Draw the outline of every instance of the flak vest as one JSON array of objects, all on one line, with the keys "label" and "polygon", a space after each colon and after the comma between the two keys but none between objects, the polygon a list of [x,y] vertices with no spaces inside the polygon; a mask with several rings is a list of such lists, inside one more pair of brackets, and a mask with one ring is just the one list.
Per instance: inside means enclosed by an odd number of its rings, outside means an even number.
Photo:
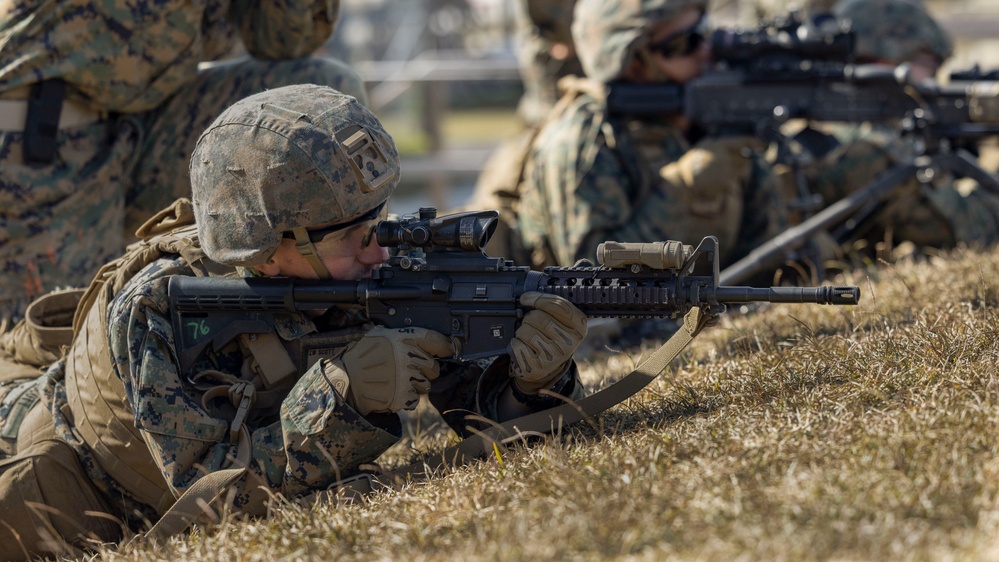
[{"label": "flak vest", "polygon": [[129,246],[124,255],[104,266],[98,273],[82,297],[73,319],[74,342],[66,359],[65,382],[68,400],[68,417],[82,440],[92,449],[95,460],[119,485],[141,502],[154,507],[161,516],[176,501],[134,423],[134,413],[127,402],[124,384],[114,372],[108,341],[108,308],[117,293],[144,267],[167,254],[179,254],[199,276],[224,273],[227,268],[209,261],[202,251],[198,242],[192,206],[188,199],[179,199],[171,206],[150,219],[137,233],[142,240]]}]

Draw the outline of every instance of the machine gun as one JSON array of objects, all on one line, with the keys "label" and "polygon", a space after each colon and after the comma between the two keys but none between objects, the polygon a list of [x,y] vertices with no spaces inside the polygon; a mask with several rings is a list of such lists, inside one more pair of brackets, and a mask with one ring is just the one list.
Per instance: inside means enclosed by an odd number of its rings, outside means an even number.
[{"label": "machine gun", "polygon": [[[683,113],[695,127],[711,135],[742,134],[756,136],[777,145],[776,162],[788,165],[797,180],[798,198],[790,206],[803,214],[803,223],[765,244],[721,273],[720,283],[739,283],[773,266],[807,244],[815,232],[840,226],[839,238],[846,240],[879,210],[895,189],[914,177],[922,181],[945,174],[974,179],[983,188],[999,195],[999,179],[980,167],[972,155],[981,139],[999,136],[999,82],[995,73],[977,69],[954,73],[947,85],[911,82],[907,64],[894,68],[854,63],[854,36],[843,23],[827,19],[824,26],[810,25],[792,16],[750,31],[715,30],[710,40],[717,67],[685,84],[609,84],[607,90],[608,112],[621,118]],[[792,118],[823,122],[884,123],[895,127],[900,137],[910,138],[912,160],[894,167],[870,185],[816,213],[824,202],[810,193],[802,170],[810,156],[794,149],[781,127]],[[794,137],[819,157],[832,149],[828,136],[807,127]],[[852,227],[843,226],[848,219]]]},{"label": "machine gun", "polygon": [[820,28],[790,17],[751,31],[714,30],[710,39],[716,67],[685,84],[661,83],[653,84],[615,83],[607,84],[607,105],[609,114],[630,117],[681,114],[709,134],[778,135],[781,124],[795,118],[826,122],[869,122],[890,123],[923,139],[926,152],[933,152],[942,142],[999,135],[999,83],[993,74],[975,70],[953,73],[952,82],[946,85],[912,83],[905,64],[895,68],[872,64],[854,64],[854,35],[842,24]]},{"label": "machine gun", "polygon": [[980,64],[976,64],[968,69],[952,71],[949,76],[950,81],[992,81],[999,80],[999,69],[985,70],[981,69]]},{"label": "machine gun", "polygon": [[522,292],[537,291],[565,297],[590,317],[677,318],[696,306],[715,316],[723,312],[727,303],[768,302],[779,303],[858,304],[859,287],[781,287],[761,288],[720,286],[717,238],[705,237],[696,248],[674,241],[645,244],[605,242],[596,251],[602,266],[548,267],[543,273],[482,252],[499,219],[497,211],[473,211],[437,217],[435,208],[422,208],[418,216],[380,222],[374,229],[379,245],[399,250],[368,279],[349,281],[278,278],[220,278],[171,276],[168,291],[176,344],[182,368],[186,370],[209,345],[218,349],[241,334],[269,333],[275,329],[275,315],[322,310],[337,306],[360,305],[372,322],[392,328],[423,327],[449,335],[458,344],[457,359],[489,357],[504,353],[524,312],[517,301]]}]

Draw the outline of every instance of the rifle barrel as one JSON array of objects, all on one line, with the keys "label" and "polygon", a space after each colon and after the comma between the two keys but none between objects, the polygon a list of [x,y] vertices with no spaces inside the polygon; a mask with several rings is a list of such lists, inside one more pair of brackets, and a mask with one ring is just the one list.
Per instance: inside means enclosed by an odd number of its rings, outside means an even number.
[{"label": "rifle barrel", "polygon": [[759,288],[736,286],[720,286],[716,288],[715,295],[719,303],[769,302],[774,303],[812,303],[838,305],[855,305],[859,303],[860,295],[860,287],[852,286],[789,287],[779,287]]}]

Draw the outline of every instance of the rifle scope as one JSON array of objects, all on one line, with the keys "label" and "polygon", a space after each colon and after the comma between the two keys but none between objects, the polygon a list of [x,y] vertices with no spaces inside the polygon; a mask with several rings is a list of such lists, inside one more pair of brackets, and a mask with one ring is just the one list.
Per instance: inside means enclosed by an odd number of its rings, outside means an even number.
[{"label": "rifle scope", "polygon": [[406,216],[398,220],[386,220],[379,222],[375,229],[376,240],[380,246],[407,249],[416,247],[441,251],[481,252],[497,227],[498,212],[494,210],[457,213],[438,218],[436,207],[420,208],[419,216]]},{"label": "rifle scope", "polygon": [[843,62],[851,59],[855,52],[855,38],[853,33],[843,28],[832,30],[819,30],[803,24],[796,20],[771,24],[756,29],[740,30],[716,29],[711,36],[712,55],[716,61],[743,66],[752,63],[757,63],[762,59],[821,60]]}]

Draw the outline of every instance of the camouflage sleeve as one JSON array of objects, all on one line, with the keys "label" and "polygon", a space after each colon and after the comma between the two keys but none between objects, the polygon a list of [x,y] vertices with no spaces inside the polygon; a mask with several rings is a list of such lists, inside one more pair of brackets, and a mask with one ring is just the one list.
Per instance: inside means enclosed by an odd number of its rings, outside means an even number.
[{"label": "camouflage sleeve", "polygon": [[610,126],[600,117],[600,110],[583,105],[575,108],[562,118],[550,122],[539,134],[531,150],[526,170],[520,209],[521,230],[526,247],[537,247],[543,237],[549,241],[559,264],[570,265],[579,258],[594,258],[595,252],[593,241],[605,241],[606,236],[626,227],[633,213],[632,200],[637,187],[631,175],[609,146],[604,129]]},{"label": "camouflage sleeve", "polygon": [[231,12],[247,50],[255,59],[278,60],[308,56],[321,46],[332,34],[338,12],[338,0],[290,0],[286,1],[264,0],[234,0]]},{"label": "camouflage sleeve", "polygon": [[[538,238],[530,239],[530,232],[544,231],[559,264],[570,265],[580,258],[594,259],[597,245],[603,241],[642,242],[684,238],[688,232],[692,212],[697,210],[693,196],[680,186],[658,177],[658,171],[644,164],[625,137],[601,117],[599,108],[577,107],[571,114],[548,125],[535,142],[528,167],[521,207],[524,241],[529,247],[538,245]],[[672,140],[664,140],[664,153],[683,153],[683,149]]]},{"label": "camouflage sleeve", "polygon": [[[623,242],[646,242],[677,239],[694,245],[707,235],[716,235],[723,248],[733,247],[744,225],[743,212],[753,191],[753,173],[762,161],[753,140],[743,137],[709,138],[690,148],[678,129],[661,124],[621,124],[603,119],[597,104],[590,108],[579,105],[570,114],[547,125],[534,144],[526,175],[521,211],[524,215],[522,230],[525,245],[534,247],[547,238],[559,264],[568,266],[580,258],[594,259],[597,245],[608,240]],[[762,188],[777,196],[776,185],[760,181]],[[545,232],[543,237],[530,238],[531,232]]]},{"label": "camouflage sleeve", "polygon": [[609,147],[602,135],[597,140],[597,149],[590,167],[579,173],[567,203],[568,213],[572,215],[564,234],[568,251],[566,265],[583,258],[595,260],[596,245],[609,240],[632,242],[664,240],[669,238],[669,232],[675,232],[675,223],[669,219],[672,210],[676,205],[665,190],[654,190],[639,198],[639,188],[634,176],[627,171],[618,155]]},{"label": "camouflage sleeve", "polygon": [[[110,314],[110,344],[118,373],[126,385],[126,397],[134,413],[134,421],[170,489],[179,496],[204,473],[230,467],[235,448],[229,441],[229,426],[232,410],[209,411],[202,402],[204,387],[198,388],[178,370],[171,325],[167,319],[166,278],[159,278],[151,282],[131,285],[116,298]],[[360,464],[371,461],[396,441],[395,437],[371,424],[344,403],[320,369],[311,369],[304,374],[281,404],[280,419],[264,426],[251,428],[252,449],[250,471],[236,500],[237,507],[255,513],[262,509],[269,493],[279,493],[291,497],[326,488],[340,477],[348,475]]]},{"label": "camouflage sleeve", "polygon": [[268,473],[268,485],[280,484],[280,490],[286,495],[296,496],[327,487],[339,479],[355,471],[360,464],[373,462],[379,455],[396,442],[396,438],[385,431],[376,427],[349,406],[326,377],[320,363],[316,363],[299,380],[282,404],[280,413],[282,434],[279,447],[256,447],[258,431],[254,433],[254,457]]},{"label": "camouflage sleeve", "polygon": [[[970,244],[992,244],[999,240],[999,198],[966,182],[960,190],[944,175],[928,183],[921,183],[914,177],[897,186],[880,211],[875,223],[876,227],[867,237],[872,243],[882,242],[888,233],[897,241],[907,240],[919,247],[948,248],[959,242]],[[828,127],[840,142],[840,146],[806,171],[810,187],[823,197],[824,204],[828,205],[870,185],[893,166],[908,160],[911,148],[890,129],[865,124]]]}]

